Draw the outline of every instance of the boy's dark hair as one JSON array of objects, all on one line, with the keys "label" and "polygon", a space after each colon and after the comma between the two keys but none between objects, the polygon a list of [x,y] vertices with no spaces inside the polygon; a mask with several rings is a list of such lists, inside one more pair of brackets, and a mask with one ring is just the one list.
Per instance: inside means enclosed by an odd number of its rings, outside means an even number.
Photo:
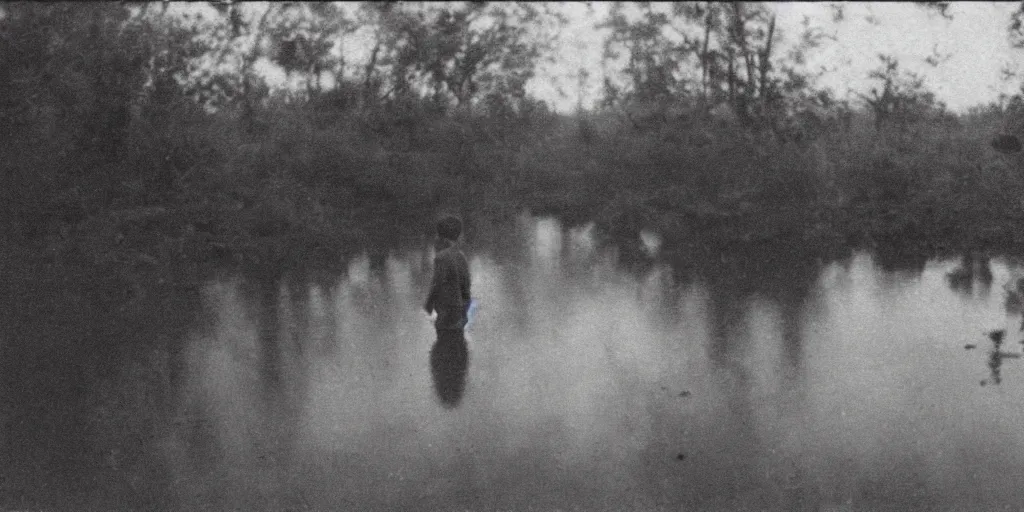
[{"label": "boy's dark hair", "polygon": [[462,222],[458,217],[451,215],[445,215],[438,220],[436,228],[438,236],[448,240],[455,241],[460,237],[462,230]]}]

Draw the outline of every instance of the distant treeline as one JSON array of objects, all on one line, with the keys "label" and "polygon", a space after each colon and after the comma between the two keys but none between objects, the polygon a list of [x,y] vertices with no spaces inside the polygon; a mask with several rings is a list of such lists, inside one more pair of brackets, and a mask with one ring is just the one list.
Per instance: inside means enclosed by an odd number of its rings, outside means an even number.
[{"label": "distant treeline", "polygon": [[[172,15],[153,3],[11,3],[0,6],[0,117],[2,182],[0,193],[0,229],[6,246],[51,262],[74,261],[129,267],[187,262],[330,262],[366,246],[428,235],[431,219],[442,208],[461,212],[470,222],[470,236],[488,237],[488,227],[527,209],[577,222],[594,220],[609,240],[633,240],[643,227],[662,234],[668,251],[682,255],[774,247],[825,254],[854,246],[885,246],[920,253],[1024,248],[1024,184],[1020,156],[998,154],[987,145],[1020,103],[1020,97],[954,116],[891,57],[881,56],[872,93],[853,105],[814,87],[793,56],[773,56],[774,17],[767,5],[694,2],[631,22],[619,5],[605,23],[612,31],[607,50],[629,56],[618,81],[607,80],[601,107],[558,115],[523,89],[561,22],[547,4],[364,4],[353,15],[332,4],[271,4],[265,12],[244,4],[214,3],[216,16],[203,20]],[[355,30],[370,30],[377,43],[358,74],[331,47]],[[261,59],[283,67],[294,87],[271,91],[254,68]],[[695,28],[697,37],[684,45],[665,38],[659,23]],[[823,43],[807,36],[802,52]]]}]

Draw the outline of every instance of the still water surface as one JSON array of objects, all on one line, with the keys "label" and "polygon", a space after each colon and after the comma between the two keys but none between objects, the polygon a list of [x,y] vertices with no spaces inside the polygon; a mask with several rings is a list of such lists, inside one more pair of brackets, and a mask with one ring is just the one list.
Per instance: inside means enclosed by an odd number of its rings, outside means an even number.
[{"label": "still water surface", "polygon": [[615,263],[615,256],[597,249],[587,228],[563,229],[552,219],[525,220],[502,241],[468,249],[475,297],[481,304],[464,344],[438,344],[421,306],[430,273],[430,250],[389,255],[386,260],[355,259],[343,277],[261,283],[232,275],[206,285],[202,305],[211,318],[188,331],[171,417],[152,449],[170,479],[165,504],[183,509],[556,510],[975,510],[1024,506],[1024,431],[1024,360],[1006,359],[998,385],[990,379],[988,329],[1010,328],[1003,351],[1020,353],[1019,313],[1006,311],[1002,286],[1019,272],[1009,263],[993,260],[993,284],[951,287],[947,276],[957,261],[934,261],[917,270],[882,270],[868,254],[816,267],[785,262],[685,274],[662,262],[628,273]]}]

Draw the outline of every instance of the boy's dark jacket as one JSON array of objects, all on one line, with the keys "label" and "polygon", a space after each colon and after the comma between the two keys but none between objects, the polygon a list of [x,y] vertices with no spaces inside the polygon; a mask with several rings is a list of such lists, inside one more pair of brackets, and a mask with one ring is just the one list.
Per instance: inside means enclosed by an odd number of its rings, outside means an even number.
[{"label": "boy's dark jacket", "polygon": [[425,304],[426,312],[438,311],[435,325],[436,330],[454,330],[463,329],[467,322],[467,315],[470,299],[470,277],[468,265],[465,255],[460,251],[454,242],[442,239],[437,243],[434,261],[434,271],[430,291]]}]

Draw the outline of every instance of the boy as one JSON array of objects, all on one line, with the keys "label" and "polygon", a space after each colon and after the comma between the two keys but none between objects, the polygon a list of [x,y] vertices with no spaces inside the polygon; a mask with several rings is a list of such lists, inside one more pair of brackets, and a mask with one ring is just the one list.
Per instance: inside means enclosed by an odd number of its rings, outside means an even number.
[{"label": "boy", "polygon": [[439,341],[446,335],[461,338],[467,323],[470,300],[470,277],[468,265],[465,255],[458,249],[457,244],[462,232],[462,221],[456,217],[448,215],[439,220],[436,227],[438,238],[435,248],[434,271],[430,291],[424,306],[428,315],[436,310],[437,316],[435,323]]}]

